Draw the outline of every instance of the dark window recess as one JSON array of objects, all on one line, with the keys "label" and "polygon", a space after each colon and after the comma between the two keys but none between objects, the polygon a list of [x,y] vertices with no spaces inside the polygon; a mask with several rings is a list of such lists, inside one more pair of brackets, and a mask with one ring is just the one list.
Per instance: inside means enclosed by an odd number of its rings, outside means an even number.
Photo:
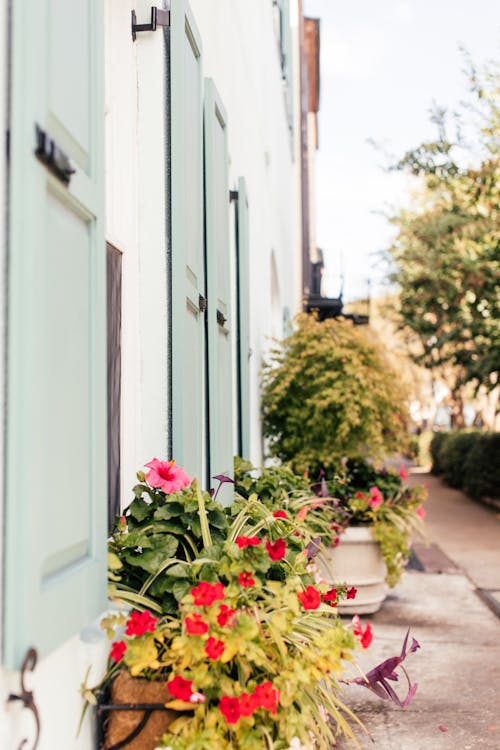
[{"label": "dark window recess", "polygon": [[120,438],[121,416],[121,309],[122,287],[122,253],[111,245],[107,243],[107,377],[108,399],[108,522],[110,530],[116,517],[120,512]]}]

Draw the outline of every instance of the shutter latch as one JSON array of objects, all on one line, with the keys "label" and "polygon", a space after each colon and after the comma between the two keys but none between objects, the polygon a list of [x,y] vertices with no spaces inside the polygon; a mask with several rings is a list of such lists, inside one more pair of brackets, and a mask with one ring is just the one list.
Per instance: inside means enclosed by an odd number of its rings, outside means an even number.
[{"label": "shutter latch", "polygon": [[161,9],[153,6],[151,9],[151,22],[148,24],[137,24],[137,18],[135,10],[131,10],[131,22],[132,40],[136,41],[136,34],[140,32],[151,31],[156,31],[158,26],[163,26],[170,27],[170,11]]}]

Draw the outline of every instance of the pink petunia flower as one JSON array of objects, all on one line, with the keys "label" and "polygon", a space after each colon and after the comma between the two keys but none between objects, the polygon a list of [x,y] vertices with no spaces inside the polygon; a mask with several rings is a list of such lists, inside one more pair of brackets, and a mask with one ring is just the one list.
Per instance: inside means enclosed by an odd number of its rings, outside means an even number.
[{"label": "pink petunia flower", "polygon": [[426,511],[421,504],[416,510],[416,514],[422,519],[426,516]]},{"label": "pink petunia flower", "polygon": [[187,473],[180,467],[176,465],[174,460],[164,462],[155,458],[144,466],[151,468],[146,476],[146,480],[151,487],[155,488],[159,488],[166,494],[176,492],[189,485],[191,480]]},{"label": "pink petunia flower", "polygon": [[399,472],[400,477],[402,480],[406,480],[408,477],[408,473],[404,465],[402,465]]},{"label": "pink petunia flower", "polygon": [[375,486],[370,488],[370,497],[369,504],[371,508],[375,509],[380,506],[383,502],[383,497],[378,487]]}]

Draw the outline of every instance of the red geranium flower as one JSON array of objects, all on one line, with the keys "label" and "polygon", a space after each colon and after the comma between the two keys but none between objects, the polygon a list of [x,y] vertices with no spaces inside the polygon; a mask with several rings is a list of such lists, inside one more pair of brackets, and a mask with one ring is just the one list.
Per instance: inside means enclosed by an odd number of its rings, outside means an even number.
[{"label": "red geranium flower", "polygon": [[239,719],[241,715],[240,708],[240,703],[237,697],[223,696],[220,700],[219,705],[220,710],[226,720],[227,724],[235,724]]},{"label": "red geranium flower", "polygon": [[255,580],[252,572],[240,572],[238,576],[238,580],[241,586],[244,588],[250,587],[255,585]]},{"label": "red geranium flower", "polygon": [[205,622],[200,614],[194,614],[191,616],[187,616],[185,619],[186,629],[189,635],[202,635],[208,632],[209,627],[208,623]]},{"label": "red geranium flower", "polygon": [[194,604],[198,606],[209,606],[216,601],[224,599],[225,591],[224,587],[222,583],[213,584],[203,581],[196,587],[192,588],[190,592],[194,599]]},{"label": "red geranium flower", "polygon": [[371,643],[373,639],[373,635],[371,627],[372,626],[368,623],[363,630],[363,628],[359,616],[355,615],[352,620],[353,624],[353,632],[356,637],[360,640],[361,644],[364,649],[368,648]]},{"label": "red geranium flower", "polygon": [[127,644],[123,641],[117,641],[112,644],[110,652],[110,659],[116,663],[120,662],[122,659],[124,654],[127,649]]},{"label": "red geranium flower", "polygon": [[266,546],[266,550],[271,560],[276,561],[281,560],[285,556],[286,552],[286,543],[284,539],[280,538],[273,543],[267,540]]},{"label": "red geranium flower", "polygon": [[257,537],[253,536],[253,537],[238,536],[235,541],[239,548],[242,549],[247,547],[259,545],[261,540]]},{"label": "red geranium flower", "polygon": [[184,679],[182,676],[178,675],[168,682],[167,683],[167,688],[173,697],[181,700],[188,701],[193,693],[192,686],[192,681]]},{"label": "red geranium flower", "polygon": [[285,511],[283,510],[278,510],[274,512],[273,513],[273,517],[277,518],[286,519],[287,517],[287,515]]},{"label": "red geranium flower", "polygon": [[356,587],[352,586],[347,590],[346,597],[348,599],[353,599],[355,598],[357,594],[357,590]]},{"label": "red geranium flower", "polygon": [[160,488],[164,493],[169,494],[180,490],[192,482],[186,472],[180,467],[176,466],[174,460],[163,462],[155,458],[150,462],[144,465],[151,469],[146,476],[146,480],[151,487]]},{"label": "red geranium flower", "polygon": [[308,585],[304,592],[299,592],[297,595],[304,609],[309,610],[313,610],[317,609],[320,605],[321,601],[321,596],[319,591],[312,586]]},{"label": "red geranium flower", "polygon": [[148,610],[141,612],[133,610],[127,622],[125,633],[129,636],[141,636],[148,632],[154,632],[157,621],[157,618],[151,615]]},{"label": "red geranium flower", "polygon": [[275,715],[279,701],[279,691],[273,687],[272,682],[268,681],[260,685],[255,688],[254,695],[254,699],[256,703],[256,707],[261,707],[269,711]]},{"label": "red geranium flower", "polygon": [[259,707],[259,701],[254,694],[243,693],[239,700],[240,715],[246,717],[251,716]]},{"label": "red geranium flower", "polygon": [[220,626],[223,627],[230,623],[235,614],[235,610],[230,608],[226,604],[221,604],[217,617],[217,621]]},{"label": "red geranium flower", "polygon": [[225,646],[224,642],[213,637],[209,637],[205,646],[205,652],[211,660],[216,660],[220,658],[224,652]]},{"label": "red geranium flower", "polygon": [[331,606],[337,606],[337,601],[338,593],[336,588],[331,588],[323,597],[323,601],[332,603],[331,604]]}]

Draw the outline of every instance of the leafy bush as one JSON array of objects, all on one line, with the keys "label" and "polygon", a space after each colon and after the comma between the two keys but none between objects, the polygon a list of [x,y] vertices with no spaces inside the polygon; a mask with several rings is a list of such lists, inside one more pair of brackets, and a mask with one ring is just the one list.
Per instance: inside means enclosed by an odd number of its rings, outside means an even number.
[{"label": "leafy bush", "polygon": [[440,459],[440,453],[441,449],[448,437],[448,433],[444,432],[436,432],[432,437],[429,448],[432,462],[432,474],[437,475],[441,475],[443,470]]},{"label": "leafy bush", "polygon": [[480,434],[471,448],[466,460],[464,470],[464,489],[472,498],[479,499],[486,497],[500,498],[500,433],[491,433],[489,434]]},{"label": "leafy bush", "polygon": [[442,444],[439,453],[439,459],[444,481],[451,487],[459,489],[463,487],[465,473],[466,459],[470,451],[477,441],[481,436],[479,432],[465,431],[448,433],[447,438]]},{"label": "leafy bush", "polygon": [[262,401],[264,434],[269,440],[270,454],[291,465],[298,474],[307,471],[312,478],[319,470],[332,468],[341,458],[363,455],[375,457],[406,447],[407,412],[404,395],[397,376],[388,366],[382,351],[363,330],[344,320],[327,320],[319,323],[313,316],[303,315],[298,318],[296,330],[275,349],[264,367]]}]

